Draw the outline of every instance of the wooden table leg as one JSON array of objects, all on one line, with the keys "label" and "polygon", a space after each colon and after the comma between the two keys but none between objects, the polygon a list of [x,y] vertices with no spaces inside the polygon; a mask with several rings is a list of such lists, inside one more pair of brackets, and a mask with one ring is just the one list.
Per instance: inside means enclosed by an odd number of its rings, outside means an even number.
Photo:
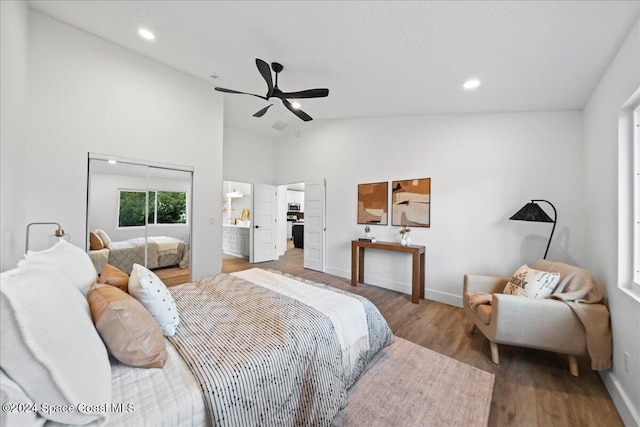
[{"label": "wooden table leg", "polygon": [[358,248],[355,243],[356,242],[352,242],[351,253],[352,251],[351,258],[351,283],[352,287],[357,285],[358,270]]},{"label": "wooden table leg", "polygon": [[426,274],[425,263],[425,253],[421,253],[420,256],[420,298],[423,299],[425,298],[425,278]]},{"label": "wooden table leg", "polygon": [[365,248],[363,247],[359,247],[358,256],[358,282],[363,283],[365,282],[364,275],[365,262],[364,258],[365,254]]},{"label": "wooden table leg", "polygon": [[421,271],[420,266],[421,262],[420,261],[420,257],[418,253],[414,252],[412,255],[412,303],[419,304],[420,298],[420,287],[421,279],[420,281]]}]

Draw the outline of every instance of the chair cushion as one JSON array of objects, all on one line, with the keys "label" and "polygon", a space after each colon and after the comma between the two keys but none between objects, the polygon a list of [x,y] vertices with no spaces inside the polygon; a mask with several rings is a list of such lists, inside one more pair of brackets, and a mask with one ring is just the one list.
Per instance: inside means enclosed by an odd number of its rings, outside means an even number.
[{"label": "chair cushion", "polygon": [[533,269],[525,264],[518,268],[505,287],[503,293],[510,295],[518,295],[533,298],[546,298],[551,295],[559,283],[560,277],[560,273],[555,273]]},{"label": "chair cushion", "polygon": [[483,324],[488,325],[489,325],[491,320],[492,306],[487,304],[481,304],[483,305],[478,305],[476,308],[476,313],[478,317]]}]

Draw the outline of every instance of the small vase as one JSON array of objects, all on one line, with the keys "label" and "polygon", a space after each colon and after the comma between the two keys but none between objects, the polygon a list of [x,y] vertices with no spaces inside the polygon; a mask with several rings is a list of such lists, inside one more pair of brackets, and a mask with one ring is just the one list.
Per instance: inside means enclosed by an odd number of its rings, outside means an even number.
[{"label": "small vase", "polygon": [[403,235],[400,242],[401,246],[407,246],[407,240],[405,236]]},{"label": "small vase", "polygon": [[369,232],[365,232],[365,238],[369,238],[371,237],[371,233]]},{"label": "small vase", "polygon": [[407,246],[411,245],[411,239],[409,234],[407,234],[405,238],[406,243],[406,247]]}]

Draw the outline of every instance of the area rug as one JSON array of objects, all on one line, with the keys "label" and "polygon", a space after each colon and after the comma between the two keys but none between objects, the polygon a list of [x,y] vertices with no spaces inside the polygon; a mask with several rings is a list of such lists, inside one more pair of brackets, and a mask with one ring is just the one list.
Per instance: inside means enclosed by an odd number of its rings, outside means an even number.
[{"label": "area rug", "polygon": [[394,343],[381,352],[349,392],[347,407],[338,414],[332,425],[341,427],[350,426],[487,426],[494,381],[494,375],[433,351],[414,344],[396,336]]}]

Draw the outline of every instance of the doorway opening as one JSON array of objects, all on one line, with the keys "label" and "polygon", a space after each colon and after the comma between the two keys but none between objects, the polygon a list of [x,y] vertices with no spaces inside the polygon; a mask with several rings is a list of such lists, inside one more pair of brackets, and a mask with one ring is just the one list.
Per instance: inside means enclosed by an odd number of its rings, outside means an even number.
[{"label": "doorway opening", "polygon": [[278,186],[278,192],[279,196],[278,223],[283,225],[278,234],[278,255],[287,257],[299,261],[301,268],[303,264],[304,238],[305,182],[297,182]]},{"label": "doorway opening", "polygon": [[223,181],[223,203],[221,223],[222,225],[222,240],[223,262],[235,259],[249,261],[252,250],[251,234],[252,216],[252,184],[248,183],[231,181]]}]

